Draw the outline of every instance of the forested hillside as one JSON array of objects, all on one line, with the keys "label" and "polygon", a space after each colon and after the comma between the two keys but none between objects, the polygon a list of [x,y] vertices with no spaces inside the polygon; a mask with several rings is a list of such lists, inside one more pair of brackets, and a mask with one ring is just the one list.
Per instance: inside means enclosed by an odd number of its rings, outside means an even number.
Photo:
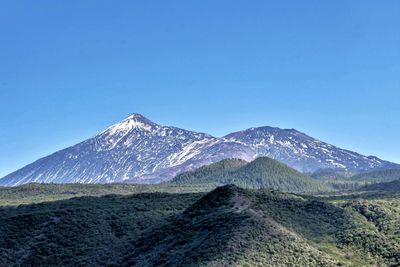
[{"label": "forested hillside", "polygon": [[370,184],[360,188],[359,191],[375,191],[392,192],[396,192],[400,193],[400,180],[396,180],[394,181],[388,182],[376,183]]},{"label": "forested hillside", "polygon": [[400,179],[400,169],[389,169],[387,170],[382,170],[371,172],[358,174],[351,177],[351,180],[357,181],[378,182],[387,182]]},{"label": "forested hillside", "polygon": [[400,202],[398,194],[346,195],[316,197],[265,190],[242,189],[232,185],[218,188],[207,194],[203,193],[180,194],[150,193],[122,196],[82,197],[46,203],[0,208],[0,266],[46,266],[50,265],[75,266],[89,265],[94,266],[175,266],[179,265],[214,266],[398,266],[400,262],[400,238],[399,234]]},{"label": "forested hillside", "polygon": [[288,192],[308,192],[329,191],[328,186],[277,161],[267,157],[261,157],[249,163],[247,163],[241,160],[233,159],[226,160],[200,168],[195,171],[184,173],[173,179],[169,184],[185,185],[189,184],[193,185],[200,184],[214,184],[219,185],[234,184],[241,187],[248,188],[270,188]]}]

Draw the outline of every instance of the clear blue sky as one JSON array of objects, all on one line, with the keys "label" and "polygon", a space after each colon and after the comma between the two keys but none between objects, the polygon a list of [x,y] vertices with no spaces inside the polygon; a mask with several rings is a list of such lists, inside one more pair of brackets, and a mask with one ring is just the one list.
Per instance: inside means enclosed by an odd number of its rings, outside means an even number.
[{"label": "clear blue sky", "polygon": [[324,141],[369,155],[373,154],[400,163],[400,1],[294,1],[65,1],[9,1],[0,2],[0,177],[41,157],[85,139],[134,112],[139,112],[156,122],[209,133],[218,136],[253,126],[271,125],[286,128],[295,128]]}]

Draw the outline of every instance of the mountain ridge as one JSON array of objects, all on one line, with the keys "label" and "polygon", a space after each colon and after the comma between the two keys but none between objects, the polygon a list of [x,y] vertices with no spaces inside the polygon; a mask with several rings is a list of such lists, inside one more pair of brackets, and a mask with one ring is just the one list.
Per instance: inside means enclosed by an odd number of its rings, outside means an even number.
[{"label": "mountain ridge", "polygon": [[313,138],[302,132],[294,129],[283,129],[276,127],[265,126],[261,127],[255,127],[229,134],[223,137],[229,140],[241,143],[250,147],[255,150],[258,155],[267,156],[282,162],[293,168],[303,172],[314,172],[321,169],[345,169],[360,172],[367,171],[371,169],[385,169],[395,167],[400,165],[382,160],[374,156],[365,156],[359,153],[344,149]]},{"label": "mountain ridge", "polygon": [[125,119],[109,127],[91,138],[42,158],[0,179],[0,185],[13,186],[31,182],[78,183],[106,183],[130,181],[136,183],[155,183],[171,179],[180,173],[191,170],[229,158],[238,158],[251,161],[260,156],[268,156],[302,172],[314,171],[318,169],[341,166],[359,171],[366,171],[384,168],[400,167],[400,165],[375,158],[370,159],[357,153],[341,149],[308,136],[294,129],[283,129],[268,126],[248,129],[243,131],[231,133],[221,138],[204,133],[191,131],[171,126],[162,126],[137,113],[133,113]]}]

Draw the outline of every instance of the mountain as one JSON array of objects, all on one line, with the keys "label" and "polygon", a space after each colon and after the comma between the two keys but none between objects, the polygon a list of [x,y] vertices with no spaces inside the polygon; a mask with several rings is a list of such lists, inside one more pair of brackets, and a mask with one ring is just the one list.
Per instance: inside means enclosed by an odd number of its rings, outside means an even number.
[{"label": "mountain", "polygon": [[229,159],[207,166],[202,167],[194,171],[183,173],[174,178],[170,183],[180,185],[214,184],[221,185],[234,184],[246,188],[268,188],[290,192],[308,192],[329,191],[328,187],[318,181],[283,164],[267,157],[261,157],[249,163],[244,161],[235,159]]},{"label": "mountain", "polygon": [[[400,266],[399,230],[399,197],[387,195],[383,197],[373,194],[364,199],[359,194],[317,197],[262,190],[243,189],[232,185],[227,185],[206,193],[171,194],[155,193],[93,197],[89,196],[36,204],[0,208],[0,266],[208,266]],[[52,185],[56,187],[63,187],[66,185]]]},{"label": "mountain", "polygon": [[132,182],[139,183],[148,182],[157,182],[171,178],[181,172],[219,161],[226,158],[242,158],[251,161],[255,156],[254,152],[249,148],[243,145],[223,139],[213,137],[207,134],[194,132],[172,127],[158,125],[139,114],[133,114],[121,122],[114,125],[97,135],[83,142],[55,153],[39,160],[15,172],[8,175],[0,180],[0,185],[12,186],[32,182],[77,183],[102,183],[121,182],[128,179]]},{"label": "mountain", "polygon": [[251,128],[244,131],[236,132],[225,136],[225,139],[251,147],[259,156],[268,156],[302,172],[308,172],[312,173],[321,169],[345,169],[349,171],[358,172],[374,169],[384,169],[400,167],[400,165],[385,161],[373,156],[368,157],[357,153],[342,149],[321,141],[315,139],[305,134],[293,129],[284,129],[269,127],[261,127],[257,128]]},{"label": "mountain", "polygon": [[261,156],[268,156],[302,172],[312,172],[320,169],[344,167],[350,171],[364,171],[389,168],[396,168],[400,165],[381,160],[375,157],[368,157],[321,142],[295,130],[287,130],[269,127],[253,128],[240,132],[230,134],[222,138],[214,137],[205,133],[200,133],[173,127],[159,125],[153,122],[139,114],[134,114],[93,137],[83,142],[40,159],[0,179],[0,186],[13,186],[32,182],[61,183],[107,183],[128,181],[134,183],[154,183],[171,179],[178,174],[190,170],[228,158],[238,158],[249,161]]}]

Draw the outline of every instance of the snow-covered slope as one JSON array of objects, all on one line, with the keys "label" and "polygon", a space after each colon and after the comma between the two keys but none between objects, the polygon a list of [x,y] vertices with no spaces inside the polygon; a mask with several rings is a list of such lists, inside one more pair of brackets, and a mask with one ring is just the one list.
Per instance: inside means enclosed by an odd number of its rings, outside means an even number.
[{"label": "snow-covered slope", "polygon": [[360,171],[385,168],[399,167],[399,165],[381,160],[375,157],[367,157],[353,152],[347,151],[319,141],[297,131],[266,127],[249,129],[241,132],[233,133],[223,138],[217,138],[207,134],[194,132],[172,127],[158,125],[139,114],[133,114],[121,122],[114,125],[97,135],[83,142],[50,155],[20,169],[0,179],[0,185],[13,186],[31,182],[78,183],[104,183],[119,182],[152,183],[172,179],[176,174],[228,158],[238,158],[250,161],[259,156],[269,156],[301,171],[311,172],[322,168],[347,168],[353,171]]},{"label": "snow-covered slope", "polygon": [[41,159],[15,172],[8,175],[0,180],[0,185],[13,186],[31,182],[78,183],[99,183],[122,182],[129,179],[134,182],[156,182],[174,177],[177,173],[215,162],[227,158],[242,158],[251,161],[255,156],[253,150],[246,146],[225,140],[213,137],[207,134],[194,132],[172,127],[161,126],[152,122],[139,114],[133,114],[121,122],[114,125],[90,139]]},{"label": "snow-covered slope", "polygon": [[368,157],[354,152],[339,148],[324,142],[315,139],[305,134],[293,129],[283,129],[271,127],[260,127],[258,128],[251,128],[244,131],[237,132],[224,136],[227,140],[249,146],[255,151],[258,156],[267,156],[282,162],[302,172],[312,172],[322,169],[345,169],[355,172],[360,172],[375,169],[400,168],[400,165],[385,161],[373,156]]}]

